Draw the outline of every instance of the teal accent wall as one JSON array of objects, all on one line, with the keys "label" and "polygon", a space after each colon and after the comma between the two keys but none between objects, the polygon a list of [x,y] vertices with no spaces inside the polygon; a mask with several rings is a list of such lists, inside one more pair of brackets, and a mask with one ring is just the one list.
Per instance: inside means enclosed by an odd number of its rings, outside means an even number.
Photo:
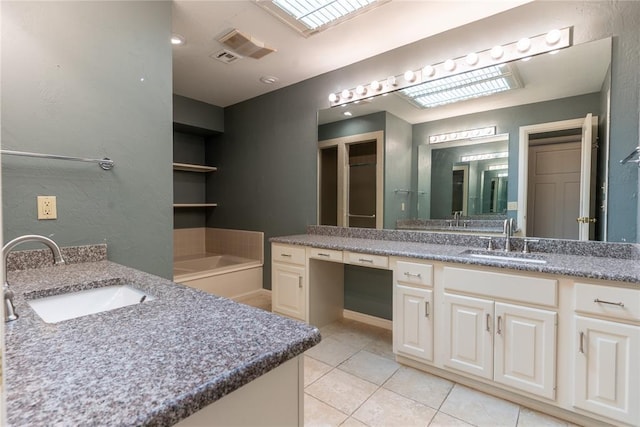
[{"label": "teal accent wall", "polygon": [[367,314],[385,319],[392,320],[392,271],[386,270],[348,265],[345,265],[344,276],[345,287],[344,304],[345,309]]},{"label": "teal accent wall", "polygon": [[[62,246],[107,243],[109,260],[168,278],[172,277],[172,85],[171,18],[171,2],[2,2],[2,73],[1,92],[2,148],[83,157],[108,157],[116,161],[113,171],[103,171],[96,164],[2,156],[3,235],[5,242],[23,234],[39,234],[49,236]],[[58,220],[38,221],[36,217],[36,195],[52,195],[57,197]]]}]

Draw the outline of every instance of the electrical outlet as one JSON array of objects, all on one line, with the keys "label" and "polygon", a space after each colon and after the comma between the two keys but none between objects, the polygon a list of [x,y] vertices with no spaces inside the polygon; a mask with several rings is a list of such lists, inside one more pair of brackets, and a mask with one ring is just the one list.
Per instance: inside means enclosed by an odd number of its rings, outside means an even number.
[{"label": "electrical outlet", "polygon": [[518,209],[518,205],[517,201],[512,201],[507,203],[507,210],[512,210],[514,211]]},{"label": "electrical outlet", "polygon": [[401,211],[403,211],[404,213],[405,209],[405,204],[403,201],[401,204]]},{"label": "electrical outlet", "polygon": [[37,196],[38,220],[46,220],[57,219],[57,211],[56,196]]}]

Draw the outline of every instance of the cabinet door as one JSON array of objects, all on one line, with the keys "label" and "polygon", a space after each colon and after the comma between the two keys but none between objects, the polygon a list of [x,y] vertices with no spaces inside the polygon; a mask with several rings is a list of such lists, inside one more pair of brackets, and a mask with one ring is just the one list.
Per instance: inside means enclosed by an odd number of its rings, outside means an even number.
[{"label": "cabinet door", "polygon": [[272,263],[272,311],[305,321],[306,314],[304,285],[305,281],[305,271],[304,267],[295,266],[278,263]]},{"label": "cabinet door", "polygon": [[575,385],[574,406],[621,422],[638,425],[640,418],[640,327],[613,322],[576,316],[575,368]]},{"label": "cabinet door", "polygon": [[557,314],[555,312],[502,303],[495,303],[495,344],[494,381],[501,383],[541,396],[551,399],[555,399],[556,346],[556,320]]},{"label": "cabinet door", "polygon": [[445,314],[444,318],[445,356],[444,364],[449,367],[488,379],[493,379],[493,317],[494,305],[493,301],[477,298],[454,295],[444,293],[444,306]]},{"label": "cabinet door", "polygon": [[396,284],[394,299],[395,310],[393,315],[394,321],[394,352],[411,356],[428,361],[433,361],[433,291],[427,289],[415,288]]}]

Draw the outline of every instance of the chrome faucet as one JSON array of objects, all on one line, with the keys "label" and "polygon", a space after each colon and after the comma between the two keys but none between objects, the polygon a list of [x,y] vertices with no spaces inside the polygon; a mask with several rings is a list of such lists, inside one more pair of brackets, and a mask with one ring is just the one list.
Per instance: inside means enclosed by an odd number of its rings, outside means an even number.
[{"label": "chrome faucet", "polygon": [[4,303],[4,314],[5,322],[16,320],[18,317],[13,302],[14,293],[10,288],[6,276],[7,262],[9,253],[18,245],[27,242],[40,242],[46,245],[51,250],[54,257],[54,264],[58,265],[65,264],[59,246],[52,240],[46,237],[38,235],[24,235],[14,239],[9,242],[2,248],[3,266],[3,275],[5,278],[3,287]]},{"label": "chrome faucet", "polygon": [[513,218],[507,218],[509,219],[505,219],[504,223],[503,230],[505,237],[505,252],[509,252],[511,249],[511,237],[513,234]]},{"label": "chrome faucet", "polygon": [[462,211],[454,211],[453,214],[454,214],[455,226],[458,227],[459,227],[459,221],[462,214]]}]

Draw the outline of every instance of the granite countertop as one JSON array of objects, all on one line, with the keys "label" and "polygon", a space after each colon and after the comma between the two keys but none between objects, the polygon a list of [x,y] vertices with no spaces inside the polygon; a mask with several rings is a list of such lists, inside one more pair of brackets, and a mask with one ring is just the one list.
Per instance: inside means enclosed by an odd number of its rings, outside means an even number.
[{"label": "granite countertop", "polygon": [[[112,262],[101,261],[8,272],[7,277],[16,296],[14,300],[19,319],[5,326],[5,393],[8,426],[86,425],[135,426],[142,425],[171,425],[186,417],[303,352],[320,341],[319,331],[314,327],[190,288]],[[130,284],[156,297],[153,301],[51,324],[45,323],[28,305],[25,299],[49,294],[113,284]]]},{"label": "granite countertop", "polygon": [[[640,260],[626,258],[595,256],[591,253],[598,250],[590,247],[586,254],[538,253],[533,253],[528,256],[546,260],[547,264],[539,264],[501,260],[475,258],[463,253],[469,250],[491,254],[492,252],[482,250],[483,246],[474,245],[481,242],[478,237],[468,236],[437,236],[441,241],[437,243],[429,243],[401,240],[408,237],[412,238],[416,233],[392,231],[383,233],[398,237],[397,240],[345,236],[344,233],[363,234],[356,231],[345,231],[337,228],[339,235],[315,234],[315,230],[332,229],[332,227],[313,226],[310,234],[296,235],[270,238],[270,242],[308,246],[327,249],[346,250],[371,254],[414,258],[464,264],[497,267],[515,270],[545,273],[631,283],[640,286]],[[515,250],[510,255],[516,257],[523,255]],[[455,244],[447,244],[447,239],[457,240]],[[498,239],[496,247],[501,247],[502,242]],[[612,247],[616,249],[615,244],[607,244],[607,248]],[[505,253],[494,249],[493,253]],[[573,241],[567,245],[577,246]],[[380,233],[373,230],[373,234]]]}]

